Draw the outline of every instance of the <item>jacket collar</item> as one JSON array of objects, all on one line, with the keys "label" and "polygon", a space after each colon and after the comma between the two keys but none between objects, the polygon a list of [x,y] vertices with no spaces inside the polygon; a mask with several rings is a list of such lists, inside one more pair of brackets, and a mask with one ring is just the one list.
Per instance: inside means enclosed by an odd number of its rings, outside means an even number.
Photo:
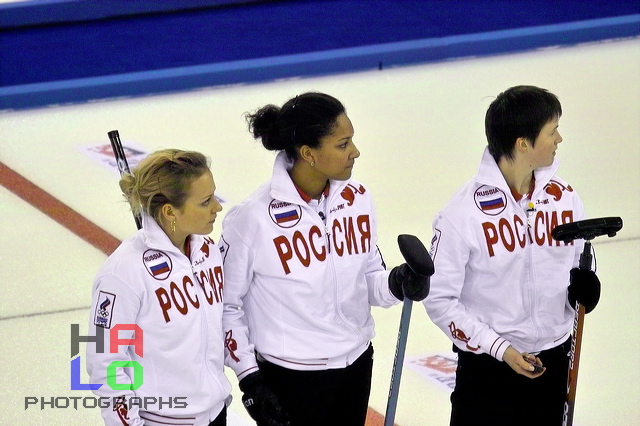
[{"label": "jacket collar", "polygon": [[[142,232],[145,245],[153,249],[174,252],[178,254],[182,254],[179,249],[175,247],[164,231],[155,220],[155,219],[148,215],[143,213],[142,218],[143,228],[138,232]],[[190,245],[193,246],[193,240]],[[193,239],[193,236],[189,237]]]},{"label": "jacket collar", "polygon": [[[297,189],[288,172],[293,168],[293,161],[289,160],[285,152],[283,151],[277,154],[275,161],[272,174],[270,195],[275,199],[296,204],[307,204],[308,196]],[[329,180],[329,184],[325,189],[325,197],[328,199],[336,194],[340,194],[342,190],[351,180],[343,181]]]},{"label": "jacket collar", "polygon": [[[511,191],[494,158],[489,152],[488,148],[485,148],[476,178],[479,183],[497,187],[510,193]],[[559,167],[561,162],[555,157],[553,162],[550,166],[539,168],[534,171],[535,185],[534,193],[543,188],[554,175]]]}]

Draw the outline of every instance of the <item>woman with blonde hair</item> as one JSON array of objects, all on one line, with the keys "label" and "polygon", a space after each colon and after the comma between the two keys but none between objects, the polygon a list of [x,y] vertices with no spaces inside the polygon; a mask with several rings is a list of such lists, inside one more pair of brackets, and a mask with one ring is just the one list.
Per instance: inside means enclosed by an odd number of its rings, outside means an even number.
[{"label": "woman with blonde hair", "polygon": [[98,273],[93,286],[93,301],[90,314],[89,335],[103,336],[104,345],[87,344],[87,370],[93,383],[103,384],[93,391],[101,397],[102,414],[106,425],[185,425],[224,426],[231,387],[224,373],[224,338],[221,326],[223,274],[219,247],[207,235],[211,233],[217,214],[223,209],[215,196],[216,188],[207,157],[197,152],[168,149],[151,153],[129,174],[122,175],[120,186],[134,213],[142,215],[142,228],[132,237],[124,241],[108,258]]}]

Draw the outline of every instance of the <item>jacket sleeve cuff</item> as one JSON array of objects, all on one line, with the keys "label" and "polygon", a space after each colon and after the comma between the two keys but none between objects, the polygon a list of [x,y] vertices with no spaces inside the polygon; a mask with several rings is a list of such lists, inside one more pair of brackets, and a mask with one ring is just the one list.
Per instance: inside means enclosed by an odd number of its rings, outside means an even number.
[{"label": "jacket sleeve cuff", "polygon": [[496,335],[494,339],[490,343],[487,347],[487,353],[494,357],[499,361],[503,361],[503,357],[505,350],[510,346],[510,342],[503,338]]},{"label": "jacket sleeve cuff", "polygon": [[[235,365],[234,364],[233,369],[236,374],[238,381],[242,380],[243,378],[259,369],[256,362],[255,361],[252,363],[244,363],[241,365]],[[250,365],[245,365],[248,364]]]}]

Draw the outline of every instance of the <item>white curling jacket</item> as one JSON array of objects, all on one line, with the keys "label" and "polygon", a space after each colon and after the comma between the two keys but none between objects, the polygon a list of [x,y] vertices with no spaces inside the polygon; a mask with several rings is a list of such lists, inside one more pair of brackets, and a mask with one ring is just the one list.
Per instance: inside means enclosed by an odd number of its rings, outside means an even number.
[{"label": "white curling jacket", "polygon": [[486,148],[477,175],[464,185],[433,221],[433,236],[430,253],[433,258],[436,272],[431,278],[431,292],[423,302],[432,321],[439,326],[460,350],[476,353],[487,353],[501,361],[505,350],[511,345],[520,352],[536,353],[563,343],[569,337],[574,311],[567,300],[570,268],[577,267],[584,242],[580,240],[567,244],[552,239],[551,232],[556,225],[584,219],[584,208],[579,196],[570,185],[555,175],[559,165],[556,159],[551,166],[535,170],[535,187],[530,197],[535,210],[527,212],[527,202],[516,202],[493,157]]},{"label": "white curling jacket", "polygon": [[[208,237],[193,234],[190,238],[190,258],[182,254],[172,243],[153,218],[143,215],[143,229],[125,241],[112,253],[99,271],[93,285],[93,301],[90,314],[89,335],[95,337],[97,328],[104,329],[104,352],[99,354],[95,343],[87,343],[87,368],[92,384],[103,384],[94,394],[110,398],[109,406],[102,408],[102,415],[106,425],[158,425],[171,424],[208,425],[220,412],[230,394],[231,386],[224,373],[224,340],[222,328],[222,293],[223,281],[222,262],[218,246]],[[110,353],[111,331],[116,325],[135,324],[142,330],[142,345],[119,345],[116,353]],[[131,368],[117,368],[115,381],[119,386],[142,380],[140,387],[134,390],[113,390],[108,383],[107,372],[110,364],[115,361],[134,361],[144,368],[139,376],[134,375]],[[141,407],[134,405],[127,410],[120,406],[115,408],[113,399],[122,396],[129,402],[134,396],[149,404]],[[131,331],[118,331],[119,339],[138,338],[137,334]]]},{"label": "white curling jacket", "polygon": [[374,335],[374,322],[370,312],[371,305],[387,307],[400,302],[389,292],[388,275],[377,247],[376,219],[370,193],[363,185],[355,181],[331,181],[325,204],[325,223],[317,211],[302,199],[288,173],[292,165],[282,151],[276,158],[271,181],[261,187],[242,203],[230,209],[224,220],[220,244],[225,267],[224,308],[224,328],[226,333],[227,363],[240,379],[257,368],[255,350],[267,360],[290,369],[302,370],[342,368],[356,360],[366,349]]}]

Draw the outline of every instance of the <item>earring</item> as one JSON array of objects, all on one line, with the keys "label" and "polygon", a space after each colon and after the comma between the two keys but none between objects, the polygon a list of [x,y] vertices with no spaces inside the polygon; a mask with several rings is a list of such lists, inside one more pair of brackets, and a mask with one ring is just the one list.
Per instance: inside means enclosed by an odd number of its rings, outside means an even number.
[{"label": "earring", "polygon": [[174,234],[175,232],[175,230],[176,222],[174,218],[171,223],[171,230]]},{"label": "earring", "polygon": [[311,164],[310,162],[311,167],[314,167],[315,163],[316,162],[312,160]]}]

